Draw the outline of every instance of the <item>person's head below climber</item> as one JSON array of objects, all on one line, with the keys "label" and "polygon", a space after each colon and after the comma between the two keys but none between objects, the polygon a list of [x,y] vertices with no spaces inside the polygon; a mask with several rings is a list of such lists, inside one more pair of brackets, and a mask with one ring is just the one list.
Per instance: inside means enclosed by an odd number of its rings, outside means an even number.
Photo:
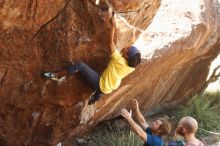
[{"label": "person's head below climber", "polygon": [[141,63],[141,54],[139,50],[134,46],[132,46],[128,48],[124,48],[121,52],[122,52],[123,56],[128,62],[128,66],[135,68],[136,67]]},{"label": "person's head below climber", "polygon": [[171,125],[166,119],[160,118],[158,119],[153,122],[152,123],[150,127],[151,130],[153,134],[155,134],[160,136],[164,136],[168,134],[169,132],[170,134],[171,129]]},{"label": "person's head below climber", "polygon": [[[167,120],[163,118],[159,118],[153,122],[152,122],[151,126],[149,126],[141,112],[140,113],[139,105],[136,99],[133,99],[131,103],[131,108],[130,112],[126,111],[128,110],[124,108],[121,110],[121,115],[126,119],[128,123],[131,127],[134,132],[143,140],[144,144],[144,146],[163,146],[163,141],[162,137],[168,134],[171,130],[171,125]],[[134,117],[135,119],[135,120],[133,119]],[[133,115],[135,116],[132,116]]]},{"label": "person's head below climber", "polygon": [[185,117],[184,117],[180,120],[177,128],[176,133],[177,134],[183,137],[184,137],[184,138],[186,142],[186,146],[204,146],[202,142],[200,140],[196,139],[195,134],[197,132],[198,128],[198,124],[196,120],[193,117],[187,116]]},{"label": "person's head below climber", "polygon": [[193,118],[189,116],[185,116],[187,117],[183,117],[179,122],[179,123],[176,133],[181,136],[184,136],[188,134],[195,134],[198,128],[198,124],[196,120]]}]

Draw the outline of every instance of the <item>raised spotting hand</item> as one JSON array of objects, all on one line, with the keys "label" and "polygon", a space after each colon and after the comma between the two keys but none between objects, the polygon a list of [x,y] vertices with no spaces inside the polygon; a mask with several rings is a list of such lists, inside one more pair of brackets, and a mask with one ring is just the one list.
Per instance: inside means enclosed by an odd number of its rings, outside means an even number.
[{"label": "raised spotting hand", "polygon": [[126,119],[128,120],[132,118],[132,111],[131,109],[129,113],[127,110],[128,109],[123,108],[121,111],[121,115]]}]

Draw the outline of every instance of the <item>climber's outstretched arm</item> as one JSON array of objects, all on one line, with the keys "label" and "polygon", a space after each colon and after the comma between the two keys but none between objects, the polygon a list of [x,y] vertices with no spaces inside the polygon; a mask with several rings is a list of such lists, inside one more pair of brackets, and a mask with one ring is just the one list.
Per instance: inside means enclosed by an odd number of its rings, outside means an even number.
[{"label": "climber's outstretched arm", "polygon": [[140,111],[139,109],[139,105],[136,99],[134,99],[130,102],[132,102],[132,108],[134,112],[134,113],[136,116],[138,122],[145,131],[148,126],[147,122],[145,121],[144,117]]},{"label": "climber's outstretched arm", "polygon": [[132,116],[130,111],[130,114],[126,109],[122,109],[121,111],[121,115],[126,119],[134,132],[145,142],[147,141],[147,135],[143,129],[133,120],[131,116]]},{"label": "climber's outstretched arm", "polygon": [[114,41],[114,37],[116,26],[114,17],[113,15],[110,19],[110,22],[109,22],[111,26],[109,27],[108,34],[108,42],[110,50],[111,54],[112,53],[116,50],[116,47]]}]

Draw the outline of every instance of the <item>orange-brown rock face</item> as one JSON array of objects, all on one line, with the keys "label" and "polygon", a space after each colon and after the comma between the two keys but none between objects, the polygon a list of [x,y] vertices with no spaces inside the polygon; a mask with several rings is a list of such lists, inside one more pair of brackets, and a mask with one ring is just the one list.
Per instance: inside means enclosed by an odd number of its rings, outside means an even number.
[{"label": "orange-brown rock face", "polygon": [[[66,61],[70,61],[81,60],[87,63],[98,72],[103,71],[109,60],[109,53],[106,39],[107,33],[103,20],[103,16],[108,12],[106,4],[100,1],[100,5],[95,5],[95,0],[22,0],[18,1],[8,0],[0,1],[0,86],[0,98],[1,102],[0,115],[0,145],[17,146],[22,146],[26,145],[31,146],[48,145],[52,145],[67,137],[72,132],[73,136],[88,129],[80,126],[80,115],[85,101],[92,92],[90,86],[83,80],[79,74],[73,76],[67,79],[63,84],[59,85],[56,82],[42,79],[39,74],[43,71],[52,70],[59,70],[63,68]],[[111,0],[110,1],[117,11],[133,25],[138,27],[144,29],[148,26],[156,12],[160,4],[160,0],[145,0],[139,5],[140,0],[124,1]],[[129,43],[132,31],[127,29],[120,35],[127,38],[126,43]]]},{"label": "orange-brown rock face", "polygon": [[[74,136],[84,133],[100,122],[119,115],[120,109],[126,105],[130,99],[137,98],[140,103],[141,108],[145,111],[156,106],[179,101],[196,92],[201,86],[206,79],[211,61],[216,57],[219,52],[219,14],[218,10],[220,6],[217,0],[212,1],[204,0],[195,0],[197,8],[180,9],[177,13],[179,18],[186,18],[186,31],[180,29],[175,20],[171,30],[166,24],[172,25],[164,22],[171,22],[173,16],[165,12],[172,9],[172,0],[164,0],[162,7],[167,8],[158,10],[161,0],[123,0],[119,1],[115,0],[110,0],[110,2],[120,16],[126,19],[132,25],[140,29],[147,29],[141,35],[140,40],[146,43],[144,45],[136,44],[140,48],[143,55],[143,62],[136,70],[136,71],[124,79],[119,89],[110,94],[105,96],[93,106],[85,106],[85,102],[92,92],[91,88],[79,74],[74,75],[68,78],[61,85],[54,81],[42,79],[39,74],[43,71],[54,70],[59,70],[64,67],[66,61],[74,61],[79,60],[83,61],[100,73],[104,70],[109,60],[109,54],[107,40],[107,32],[103,20],[103,16],[107,14],[107,7],[105,3],[100,0],[100,4],[96,5],[94,0],[22,0],[18,1],[8,0],[0,1],[0,98],[1,102],[0,107],[0,145],[5,146],[42,146],[53,145],[70,136]],[[116,35],[117,43],[117,47],[121,48],[130,45],[132,33],[131,27],[124,26],[122,19],[118,19],[117,31]],[[160,22],[160,17],[165,24],[159,24],[157,31],[154,30],[156,23]],[[191,0],[180,0],[179,4],[183,4],[187,5]],[[156,14],[154,22],[149,26],[157,10],[160,15]],[[159,45],[153,41],[163,41],[163,45]],[[167,33],[160,29],[166,26]],[[173,36],[168,39],[169,35]],[[167,18],[167,20],[161,18]]]}]

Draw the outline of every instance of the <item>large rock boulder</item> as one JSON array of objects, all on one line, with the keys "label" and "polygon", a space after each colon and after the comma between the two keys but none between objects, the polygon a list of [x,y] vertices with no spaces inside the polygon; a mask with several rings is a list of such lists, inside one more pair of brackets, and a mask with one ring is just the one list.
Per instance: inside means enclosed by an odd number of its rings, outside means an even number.
[{"label": "large rock boulder", "polygon": [[[86,102],[92,91],[90,87],[79,74],[71,76],[63,84],[58,84],[54,81],[42,79],[39,74],[43,71],[63,69],[66,61],[75,61],[80,60],[86,62],[99,73],[104,70],[109,60],[109,54],[107,42],[107,31],[102,18],[108,12],[106,3],[100,0],[100,4],[96,5],[94,0],[60,0],[54,1],[50,0],[44,1],[34,0],[6,1],[2,0],[0,4],[0,98],[0,145],[17,146],[40,146],[53,145],[68,137],[84,133],[100,122],[118,116],[122,107],[126,106],[131,99],[137,98],[143,112],[156,106],[171,103],[176,103],[185,99],[199,90],[206,79],[209,69],[209,65],[219,52],[220,5],[218,0],[211,1],[207,0],[163,0],[159,9],[160,0],[124,0],[120,1],[114,0],[109,1],[119,15],[127,20],[130,26],[124,24],[124,19],[117,19],[117,30],[116,37],[117,47],[122,48],[131,44],[132,33],[135,26],[139,30],[144,30],[135,45],[139,47],[143,55],[143,63],[130,75],[124,79],[119,89],[110,94],[105,96],[93,106],[87,106]],[[141,31],[137,31],[137,37]]]}]

